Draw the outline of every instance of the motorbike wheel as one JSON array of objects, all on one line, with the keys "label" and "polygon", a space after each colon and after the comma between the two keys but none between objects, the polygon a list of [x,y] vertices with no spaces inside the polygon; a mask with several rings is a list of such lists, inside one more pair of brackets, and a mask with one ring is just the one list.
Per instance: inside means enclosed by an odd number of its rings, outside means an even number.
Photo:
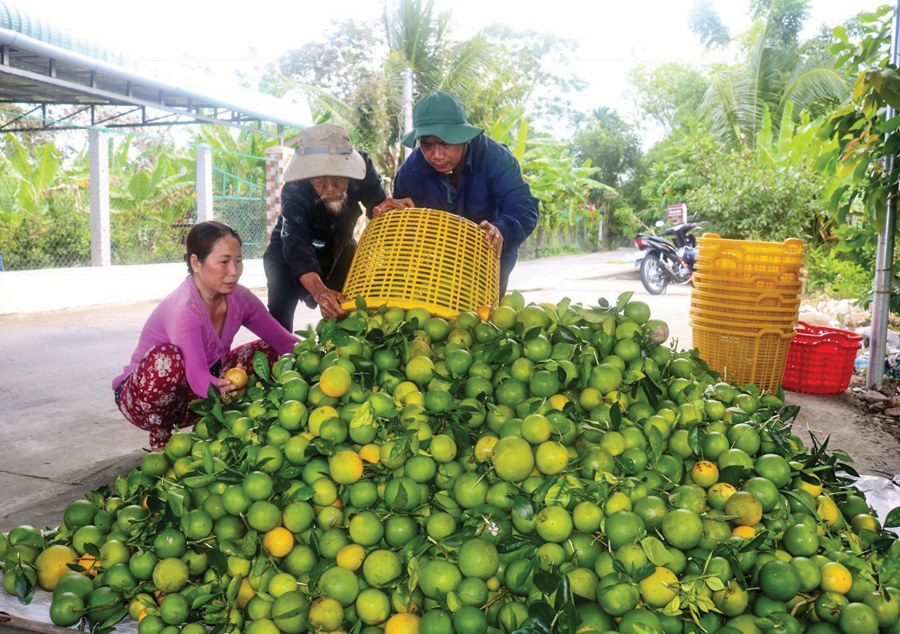
[{"label": "motorbike wheel", "polygon": [[666,276],[664,271],[657,256],[648,254],[644,258],[641,264],[640,271],[640,275],[641,281],[645,289],[652,295],[659,295],[665,291],[667,284]]}]

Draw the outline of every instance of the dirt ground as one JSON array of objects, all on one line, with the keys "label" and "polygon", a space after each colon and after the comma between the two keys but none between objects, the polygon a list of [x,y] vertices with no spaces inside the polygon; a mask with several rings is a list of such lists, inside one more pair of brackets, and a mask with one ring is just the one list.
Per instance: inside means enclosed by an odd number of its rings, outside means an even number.
[{"label": "dirt ground", "polygon": [[[0,317],[0,530],[5,531],[24,523],[41,527],[58,525],[66,504],[138,464],[149,439],[146,433],[128,424],[115,407],[110,383],[130,358],[142,326],[155,304],[144,304]],[[672,287],[664,296],[652,297],[645,292],[629,259],[630,251],[542,259],[518,264],[509,287],[519,289],[528,300],[557,302],[563,298],[594,305],[601,296],[613,300],[622,292],[632,291],[651,306],[654,317],[665,320],[682,348],[691,345],[688,321],[690,287]],[[813,430],[821,439],[830,434],[832,446],[842,448],[855,458],[859,472],[890,477],[900,471],[899,443],[866,414],[852,396],[821,397],[790,393],[787,401],[802,406],[798,426]],[[318,312],[299,309],[295,323],[299,327],[318,319]],[[253,335],[243,330],[237,343],[250,340]]]}]

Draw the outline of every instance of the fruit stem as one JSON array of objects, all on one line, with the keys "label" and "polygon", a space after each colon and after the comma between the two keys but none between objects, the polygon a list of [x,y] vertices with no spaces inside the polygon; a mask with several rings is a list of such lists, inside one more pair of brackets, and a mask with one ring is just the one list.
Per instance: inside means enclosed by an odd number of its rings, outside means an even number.
[{"label": "fruit stem", "polygon": [[507,590],[505,590],[496,597],[490,601],[484,606],[481,609],[485,611],[491,607],[495,603],[506,596],[510,592]]}]

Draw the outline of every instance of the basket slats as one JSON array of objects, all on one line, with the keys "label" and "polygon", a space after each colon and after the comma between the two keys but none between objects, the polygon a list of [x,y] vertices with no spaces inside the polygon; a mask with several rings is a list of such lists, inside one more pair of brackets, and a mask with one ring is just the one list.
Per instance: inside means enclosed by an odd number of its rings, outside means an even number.
[{"label": "basket slats", "polygon": [[692,323],[694,344],[700,351],[702,357],[711,368],[724,373],[727,380],[741,384],[753,383],[762,390],[775,390],[781,381],[787,359],[790,341],[793,333],[786,333],[780,329],[766,330],[759,330],[755,333],[737,332],[716,328],[709,328]]},{"label": "basket slats", "polygon": [[692,297],[702,301],[746,309],[765,308],[799,309],[800,303],[799,296],[788,296],[773,292],[748,291],[737,289],[732,289],[727,292],[695,284],[692,293]]},{"label": "basket slats", "polygon": [[352,311],[356,296],[363,296],[370,309],[385,304],[406,309],[421,307],[436,315],[449,318],[484,305],[497,304],[499,291],[499,263],[492,250],[487,249],[481,229],[470,221],[454,214],[428,209],[406,209],[391,211],[369,222],[360,240],[343,292],[351,300],[343,306]]}]

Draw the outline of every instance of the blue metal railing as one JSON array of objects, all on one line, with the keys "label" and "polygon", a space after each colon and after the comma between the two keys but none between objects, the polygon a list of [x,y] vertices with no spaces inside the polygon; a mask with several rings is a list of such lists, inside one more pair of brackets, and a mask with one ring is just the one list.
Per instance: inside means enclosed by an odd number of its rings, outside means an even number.
[{"label": "blue metal railing", "polygon": [[[264,200],[265,196],[265,186],[252,181],[223,169],[215,167],[213,167],[214,180],[218,181],[220,178],[220,191],[213,197],[237,200]],[[242,196],[241,193],[246,193],[246,196]],[[232,195],[226,192],[234,192]]]}]

